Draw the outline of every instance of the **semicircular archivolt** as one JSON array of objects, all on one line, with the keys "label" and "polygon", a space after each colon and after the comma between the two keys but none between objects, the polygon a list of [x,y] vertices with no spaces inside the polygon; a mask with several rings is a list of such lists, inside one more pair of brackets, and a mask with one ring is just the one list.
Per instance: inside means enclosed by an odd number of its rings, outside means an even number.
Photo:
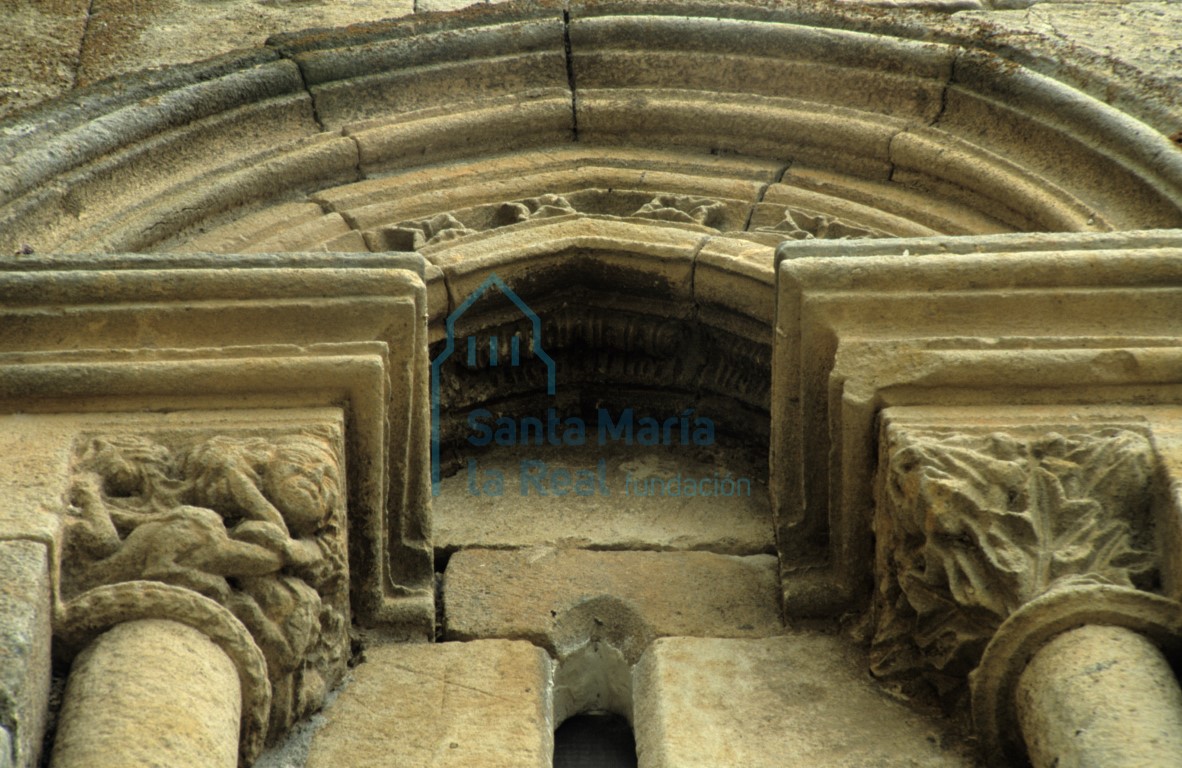
[{"label": "semicircular archivolt", "polygon": [[702,17],[643,15],[605,8],[554,9],[513,4],[467,13],[276,37],[266,48],[104,85],[5,125],[0,146],[0,245],[10,251],[75,252],[266,248],[275,250],[425,248],[436,241],[553,212],[548,204],[527,202],[553,194],[584,215],[678,217],[664,198],[706,198],[683,213],[701,226],[766,242],[782,237],[1132,229],[1182,225],[1182,158],[1164,136],[1114,109],[1011,61],[957,46],[819,26],[826,21],[785,10],[762,20],[727,18],[735,9],[702,7]]}]

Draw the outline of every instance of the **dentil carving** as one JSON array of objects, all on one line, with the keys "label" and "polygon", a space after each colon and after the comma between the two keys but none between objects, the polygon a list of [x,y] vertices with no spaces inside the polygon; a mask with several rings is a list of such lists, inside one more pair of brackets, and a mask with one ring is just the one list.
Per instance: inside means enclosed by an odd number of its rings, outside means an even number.
[{"label": "dentil carving", "polygon": [[101,585],[138,580],[158,581],[198,592],[224,605],[245,625],[264,654],[274,693],[270,731],[274,737],[295,720],[319,708],[327,691],[342,676],[348,652],[348,586],[340,467],[328,439],[301,434],[273,439],[215,437],[182,447],[171,447],[140,437],[97,437],[81,447],[71,493],[71,507],[63,561],[63,594],[68,597]]},{"label": "dentil carving", "polygon": [[1001,622],[1023,604],[1051,590],[1086,583],[1144,587],[1151,581],[1156,563],[1147,546],[1153,453],[1147,438],[1131,430],[1111,428],[1080,434],[1051,434],[1030,438],[1007,434],[968,434],[934,430],[918,431],[891,426],[880,470],[876,516],[877,556],[876,630],[871,653],[872,671],[881,678],[924,680],[942,694],[957,693]]}]

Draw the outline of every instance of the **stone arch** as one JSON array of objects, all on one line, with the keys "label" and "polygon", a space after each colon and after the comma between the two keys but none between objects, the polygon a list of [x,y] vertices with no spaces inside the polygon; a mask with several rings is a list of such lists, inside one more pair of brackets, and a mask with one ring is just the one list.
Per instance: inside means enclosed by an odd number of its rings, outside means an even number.
[{"label": "stone arch", "polygon": [[[738,7],[654,8],[648,16],[609,6],[567,9],[511,6],[273,38],[266,47],[94,88],[8,125],[0,214],[6,249],[71,252],[173,250],[212,228],[238,223],[213,250],[262,244],[264,229],[286,230],[272,250],[389,248],[372,228],[546,194],[597,188],[613,174],[587,172],[588,167],[639,172],[632,191],[712,197],[728,189],[712,177],[731,160],[749,167],[720,174],[746,180],[747,221],[720,215],[712,223],[739,231],[777,226],[783,220],[763,221],[771,201],[849,219],[863,227],[900,235],[1150,228],[1181,224],[1182,161],[1169,141],[1151,128],[1066,84],[957,40],[918,42],[919,32],[831,12],[775,11]],[[635,201],[619,194],[586,203],[602,213],[619,213]]]}]

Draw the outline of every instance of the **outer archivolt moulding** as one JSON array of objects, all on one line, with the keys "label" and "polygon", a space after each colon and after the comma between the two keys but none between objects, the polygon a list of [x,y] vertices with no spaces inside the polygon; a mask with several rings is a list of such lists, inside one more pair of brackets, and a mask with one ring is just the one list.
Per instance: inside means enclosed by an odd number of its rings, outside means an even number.
[{"label": "outer archivolt moulding", "polygon": [[[486,204],[583,190],[561,165],[552,173],[521,172],[509,155],[533,156],[540,171],[557,149],[599,147],[606,167],[675,172],[728,154],[760,159],[774,174],[745,195],[748,206],[777,199],[769,180],[840,207],[869,206],[880,230],[893,234],[951,233],[1133,229],[1181,225],[1182,157],[1163,134],[1059,81],[970,45],[963,30],[929,31],[923,43],[919,16],[902,22],[833,6],[776,10],[702,4],[556,6],[541,2],[276,37],[261,49],[100,86],[0,125],[0,247],[7,251],[78,252],[174,249],[207,230],[275,206],[299,206],[308,227],[281,250],[364,250],[362,213],[334,201],[342,185],[381,197],[382,177],[390,177],[388,199],[413,192],[399,175],[464,162],[478,174],[459,181],[445,171],[418,189],[440,193],[385,225],[452,212],[465,184],[497,180],[516,189],[487,189]],[[635,188],[653,194],[701,194],[691,179],[641,179]],[[753,218],[730,225],[738,229],[773,226],[784,217],[782,207],[770,223]],[[644,155],[655,149],[674,161],[649,164]]]}]

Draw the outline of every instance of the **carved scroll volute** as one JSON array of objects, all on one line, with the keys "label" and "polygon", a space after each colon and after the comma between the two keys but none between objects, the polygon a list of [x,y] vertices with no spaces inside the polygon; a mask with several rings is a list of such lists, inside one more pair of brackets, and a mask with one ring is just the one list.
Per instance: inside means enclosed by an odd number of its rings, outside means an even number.
[{"label": "carved scroll volute", "polygon": [[197,440],[156,440],[135,436],[101,436],[83,440],[78,448],[63,555],[62,594],[66,613],[100,587],[133,582],[157,582],[197,593],[223,606],[246,628],[265,660],[272,693],[269,733],[272,740],[298,719],[320,708],[328,691],[343,675],[349,653],[349,618],[346,525],[339,437],[319,434],[302,434],[268,438],[211,437]]},{"label": "carved scroll volute", "polygon": [[887,425],[882,434],[875,517],[876,557],[875,633],[871,654],[872,672],[913,692],[928,686],[943,697],[962,695],[967,677],[1002,622],[1017,609],[1049,591],[1098,584],[1146,588],[1153,580],[1157,563],[1150,546],[1150,488],[1155,458],[1148,438],[1133,429],[1101,428],[1089,431],[991,432]]}]

